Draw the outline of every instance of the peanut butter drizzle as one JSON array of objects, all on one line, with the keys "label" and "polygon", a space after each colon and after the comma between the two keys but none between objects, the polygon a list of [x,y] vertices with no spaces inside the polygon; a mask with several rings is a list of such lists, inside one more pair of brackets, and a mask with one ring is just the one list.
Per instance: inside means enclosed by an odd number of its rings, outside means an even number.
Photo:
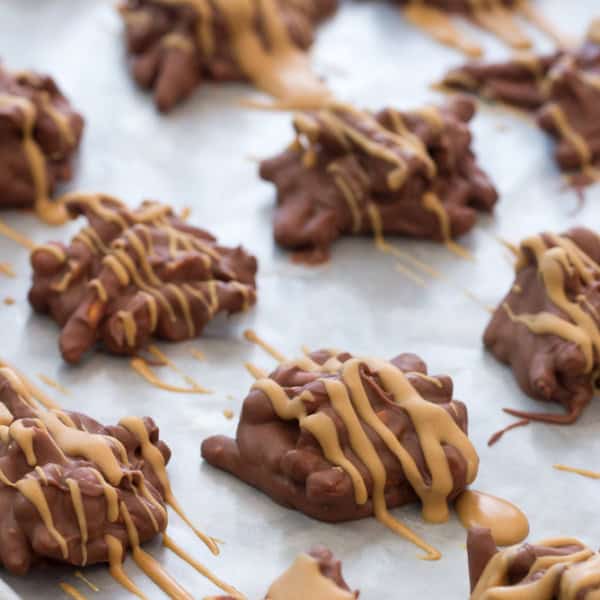
[{"label": "peanut butter drizzle", "polygon": [[353,592],[341,589],[334,581],[322,574],[318,562],[312,557],[306,554],[301,554],[294,562],[290,568],[272,584],[267,593],[266,600],[355,600]]},{"label": "peanut butter drizzle", "polygon": [[38,374],[38,377],[42,382],[63,394],[68,396],[71,393],[66,388],[59,383],[55,381],[49,377],[43,374]]},{"label": "peanut butter drizzle", "polygon": [[182,560],[187,563],[222,590],[229,594],[236,599],[243,599],[244,597],[237,589],[222,581],[207,568],[192,557],[184,550],[180,547],[165,533],[163,533],[163,545],[177,555]]},{"label": "peanut butter drizzle", "polygon": [[443,205],[437,195],[431,192],[429,192],[423,195],[422,201],[425,208],[436,215],[438,219],[443,241],[447,249],[463,259],[474,260],[473,256],[466,248],[455,242],[452,238],[451,226],[447,210]]},{"label": "peanut butter drizzle", "polygon": [[[321,380],[327,391],[333,408],[346,427],[352,450],[369,471],[373,481],[373,500],[375,516],[384,524],[425,551],[427,560],[438,560],[440,553],[405,526],[394,519],[388,512],[385,498],[386,470],[363,426],[367,425],[377,434],[400,463],[409,482],[423,503],[423,517],[430,522],[445,522],[449,514],[447,499],[453,487],[452,476],[443,449],[445,443],[452,445],[462,453],[467,463],[467,480],[471,483],[477,474],[478,457],[467,437],[443,408],[424,400],[411,385],[405,375],[391,363],[372,359],[352,359],[342,364],[333,357],[321,367],[305,357],[302,366],[324,374],[339,371],[342,381],[325,378]],[[252,387],[265,393],[279,417],[284,420],[297,420],[301,428],[310,431],[318,441],[327,459],[347,472],[353,483],[357,504],[364,504],[368,499],[365,481],[352,463],[344,456],[333,420],[323,413],[307,414],[304,402],[310,399],[310,393],[306,391],[290,399],[285,390],[272,379],[260,379]],[[411,455],[373,410],[366,393],[360,374],[360,364],[365,364],[379,376],[383,386],[394,398],[394,402],[404,409],[412,420],[430,473],[431,483],[424,479]]]},{"label": "peanut butter drizzle", "polygon": [[156,346],[150,345],[148,348],[148,352],[163,364],[169,367],[174,372],[181,376],[187,384],[191,386],[192,389],[200,390],[204,393],[212,393],[212,391],[201,386],[190,376],[182,372],[180,368],[171,360]]},{"label": "peanut butter drizzle", "polygon": [[485,0],[485,3],[478,0],[471,0],[471,5],[475,7],[473,15],[473,20],[479,25],[493,34],[505,43],[513,48],[520,49],[530,48],[532,45],[531,39],[527,36],[517,24],[514,17],[515,11],[507,8],[498,0]]},{"label": "peanut butter drizzle", "polygon": [[8,277],[13,278],[17,275],[16,274],[14,270],[10,264],[6,262],[0,262],[0,273]]},{"label": "peanut butter drizzle", "polygon": [[590,470],[572,467],[560,464],[554,464],[553,468],[560,471],[567,472],[575,474],[592,479],[600,480],[600,473]]},{"label": "peanut butter drizzle", "polygon": [[87,600],[86,596],[80,592],[72,585],[65,582],[60,582],[59,586],[64,593],[75,600]]},{"label": "peanut butter drizzle", "polygon": [[481,46],[467,38],[462,31],[458,30],[450,16],[442,11],[438,9],[424,5],[420,0],[413,0],[403,11],[405,16],[410,23],[416,27],[422,30],[442,44],[452,47],[459,50],[465,54],[472,57],[480,57],[483,53]]},{"label": "peanut butter drizzle", "polygon": [[529,533],[529,523],[526,516],[518,507],[507,501],[488,494],[472,490],[466,490],[458,498],[455,505],[458,517],[466,530],[477,526],[489,528],[496,544],[500,546],[512,545],[523,541]]},{"label": "peanut butter drizzle", "polygon": [[21,390],[19,393],[31,404],[29,396],[33,397],[43,406],[49,410],[57,410],[61,409],[58,405],[36,386],[17,369],[0,358],[0,369],[5,377],[6,376],[14,387]]},{"label": "peanut butter drizzle", "polygon": [[80,571],[75,571],[74,576],[81,580],[85,585],[95,592],[99,592],[100,588],[91,581]]},{"label": "peanut butter drizzle", "polygon": [[[279,100],[275,106],[283,108],[315,108],[324,104],[332,96],[327,88],[312,71],[308,54],[294,44],[275,0],[189,0],[157,0],[164,5],[185,5],[193,7],[197,13],[197,32],[198,44],[209,59],[216,53],[216,37],[214,20],[215,8],[224,19],[229,35],[229,45],[239,67],[244,74],[255,86]],[[257,29],[256,23],[259,18],[262,22],[266,45]]]},{"label": "peanut butter drizzle", "polygon": [[124,588],[142,600],[148,600],[141,590],[134,584],[124,571],[123,562],[124,549],[120,541],[116,538],[107,534],[104,538],[108,550],[109,562],[109,571],[112,577]]},{"label": "peanut butter drizzle", "polygon": [[0,426],[9,426],[13,421],[13,416],[10,412],[6,407],[4,404],[0,405]]},{"label": "peanut butter drizzle", "polygon": [[[575,600],[580,597],[580,592],[587,590],[600,584],[600,556],[574,538],[557,538],[539,542],[540,546],[552,548],[562,548],[570,546],[581,548],[567,555],[539,557],[534,563],[525,578],[531,581],[524,585],[510,585],[508,576],[511,565],[519,550],[518,546],[509,548],[494,555],[486,567],[471,596],[471,600],[494,600],[500,598],[504,600],[550,600],[555,597],[565,600]],[[597,590],[587,593],[586,598],[597,598]]]},{"label": "peanut butter drizzle", "polygon": [[224,417],[229,420],[233,419],[234,415],[234,414],[233,410],[229,409],[224,409],[223,412]]},{"label": "peanut butter drizzle", "polygon": [[87,554],[88,531],[86,515],[81,493],[78,482],[72,479],[67,479],[66,482],[70,492],[73,507],[77,520],[80,532],[81,540],[82,566],[86,566],[88,553]]},{"label": "peanut butter drizzle", "polygon": [[[34,138],[34,131],[38,117],[38,111],[35,104],[30,100],[24,97],[6,94],[0,94],[0,106],[10,106],[17,107],[23,115],[22,136],[22,148],[29,164],[30,173],[34,184],[35,193],[34,208],[39,218],[50,225],[61,225],[69,219],[63,202],[59,200],[52,202],[48,196],[49,190],[45,158],[41,149]],[[67,144],[71,144],[74,137],[70,124],[57,120],[56,111],[47,111],[50,105],[46,103],[45,110],[55,121],[59,126],[58,128]],[[69,135],[68,140],[64,137],[65,127],[68,127]]]},{"label": "peanut butter drizzle", "polygon": [[25,248],[29,250],[34,250],[36,246],[34,242],[24,235],[14,229],[5,223],[4,221],[0,220],[0,234]]},{"label": "peanut butter drizzle", "polygon": [[194,526],[185,513],[179,504],[172,491],[170,483],[166,471],[164,459],[159,449],[151,443],[144,423],[139,417],[126,417],[118,423],[136,436],[140,444],[142,456],[147,463],[151,466],[163,488],[165,501],[178,515],[184,522],[205,544],[213,554],[218,555],[220,551],[219,547],[214,538],[208,536]]},{"label": "peanut butter drizzle", "polygon": [[578,275],[585,284],[590,284],[600,276],[600,267],[568,238],[557,236],[550,236],[555,246],[548,248],[542,236],[535,236],[522,241],[520,256],[516,266],[517,272],[521,270],[528,264],[523,249],[527,248],[533,252],[536,258],[539,273],[549,299],[558,308],[566,314],[570,321],[557,314],[545,312],[515,315],[507,302],[503,307],[510,319],[527,327],[534,333],[554,335],[574,343],[581,349],[586,361],[586,373],[592,373],[595,353],[600,353],[600,333],[599,324],[592,314],[583,309],[579,299],[571,300],[566,296],[565,285],[566,275]]},{"label": "peanut butter drizzle", "polygon": [[244,336],[246,340],[262,348],[263,350],[277,361],[280,362],[286,362],[286,357],[271,345],[257,335],[255,331],[251,329],[244,330]]},{"label": "peanut butter drizzle", "polygon": [[268,373],[263,369],[249,362],[247,362],[243,365],[253,378],[257,380],[262,379],[268,377]]},{"label": "peanut butter drizzle", "polygon": [[176,393],[201,394],[211,393],[210,391],[194,383],[188,387],[174,386],[176,385],[169,384],[160,379],[143,358],[133,358],[130,362],[130,367],[147,381],[154,386],[164,390]]},{"label": "peanut butter drizzle", "polygon": [[206,356],[203,351],[195,348],[191,348],[190,350],[190,354],[197,360],[203,362],[206,358]]}]

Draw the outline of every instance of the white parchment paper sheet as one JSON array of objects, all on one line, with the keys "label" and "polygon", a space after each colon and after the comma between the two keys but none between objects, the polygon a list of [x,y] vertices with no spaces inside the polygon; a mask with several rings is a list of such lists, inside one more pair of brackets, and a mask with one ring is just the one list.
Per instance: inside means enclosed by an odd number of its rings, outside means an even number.
[{"label": "white parchment paper sheet", "polygon": [[[214,433],[234,434],[241,402],[252,381],[242,366],[248,359],[270,369],[274,361],[242,339],[242,331],[250,326],[290,357],[302,346],[331,347],[389,358],[403,351],[416,352],[426,359],[432,373],[446,373],[454,377],[456,396],[469,404],[471,436],[482,457],[477,487],[503,496],[519,504],[530,516],[533,539],[559,534],[580,536],[596,548],[600,543],[597,509],[600,483],[551,470],[555,462],[600,469],[600,402],[591,406],[576,426],[562,429],[536,425],[514,432],[491,450],[484,444],[491,433],[511,421],[500,409],[506,405],[543,409],[521,393],[508,370],[482,351],[481,336],[489,315],[460,292],[466,286],[486,303],[496,304],[512,280],[512,269],[495,235],[515,240],[544,229],[559,231],[578,223],[600,228],[600,187],[588,191],[585,205],[577,214],[575,194],[564,190],[552,158],[552,144],[532,123],[496,109],[482,108],[474,124],[475,144],[481,162],[496,182],[502,196],[494,217],[485,219],[464,241],[477,257],[476,263],[460,260],[436,244],[401,240],[394,241],[443,271],[456,287],[435,281],[423,290],[395,271],[392,257],[378,253],[370,240],[348,239],[335,244],[331,263],[318,268],[297,267],[272,242],[271,227],[274,188],[258,180],[255,157],[274,155],[291,139],[290,116],[245,111],[236,103],[254,91],[244,85],[205,85],[191,100],[166,118],[157,114],[149,96],[136,89],[127,73],[121,25],[112,0],[2,0],[0,7],[0,56],[10,68],[31,68],[52,74],[88,121],[76,177],[69,189],[101,191],[122,197],[132,205],[148,197],[193,208],[191,221],[216,233],[227,244],[243,243],[260,261],[258,306],[246,315],[212,323],[202,339],[164,348],[179,366],[216,392],[209,396],[174,395],[151,387],[130,370],[127,360],[95,354],[75,369],[60,361],[55,323],[33,314],[26,301],[30,273],[26,251],[0,237],[0,259],[12,262],[18,278],[0,280],[0,296],[14,296],[15,306],[0,305],[1,355],[34,377],[41,372],[63,383],[72,395],[53,394],[65,408],[82,411],[108,424],[127,414],[153,415],[174,454],[169,469],[173,487],[197,525],[226,543],[217,559],[172,515],[170,535],[211,568],[254,600],[262,598],[270,582],[300,553],[316,543],[325,543],[343,560],[347,578],[365,600],[466,598],[468,590],[464,532],[454,517],[446,525],[423,524],[416,506],[393,512],[443,552],[443,560],[433,563],[418,560],[416,549],[372,519],[340,525],[322,524],[274,504],[264,495],[201,462],[199,442]],[[383,2],[344,2],[338,14],[319,31],[313,62],[341,98],[376,109],[386,105],[407,108],[440,98],[426,86],[463,59],[459,54],[434,44],[404,22],[396,8]],[[24,578],[1,575],[22,599],[62,598],[58,581],[76,582],[71,569],[36,570]],[[539,0],[540,7],[567,32],[580,34],[600,7],[598,0]],[[148,548],[197,598],[217,592],[207,581],[156,543]],[[78,225],[52,230],[26,214],[4,213],[0,217],[38,241],[67,240]],[[123,598],[129,595],[110,578],[104,566],[85,570],[102,591],[93,598]],[[164,596],[128,559],[126,568],[151,599]],[[469,30],[486,44],[490,56],[503,57],[508,51],[486,35]],[[208,359],[200,364],[189,355],[190,347],[202,348]],[[233,408],[237,418],[228,422],[221,411]]]}]

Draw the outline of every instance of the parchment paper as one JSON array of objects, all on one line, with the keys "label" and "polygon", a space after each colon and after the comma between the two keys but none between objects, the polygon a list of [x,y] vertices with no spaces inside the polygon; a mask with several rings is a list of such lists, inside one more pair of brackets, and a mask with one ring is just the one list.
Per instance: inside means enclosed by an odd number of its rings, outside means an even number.
[{"label": "parchment paper", "polygon": [[[395,271],[392,257],[379,253],[369,239],[347,239],[335,244],[331,263],[315,269],[298,266],[273,245],[271,223],[274,189],[258,179],[256,157],[274,155],[291,139],[290,115],[253,112],[239,108],[239,99],[254,93],[248,85],[207,85],[168,117],[158,115],[148,95],[137,90],[127,74],[121,25],[112,0],[2,0],[0,7],[0,55],[10,68],[31,68],[52,74],[88,120],[76,177],[69,189],[108,192],[135,204],[147,197],[194,209],[190,220],[213,231],[225,243],[243,244],[260,258],[258,306],[244,316],[214,321],[200,340],[162,348],[185,371],[216,392],[212,396],[176,395],[153,388],[130,370],[127,360],[93,353],[79,368],[66,367],[58,353],[56,324],[32,313],[26,300],[30,273],[26,251],[0,237],[0,259],[12,262],[18,278],[0,278],[1,296],[14,296],[15,306],[0,305],[1,356],[35,377],[39,372],[60,381],[71,393],[68,397],[48,389],[65,408],[82,411],[108,424],[128,414],[154,416],[174,454],[169,469],[173,487],[197,525],[226,543],[217,559],[172,514],[171,537],[253,600],[262,598],[271,581],[301,552],[318,542],[328,545],[343,561],[347,578],[365,600],[395,600],[401,598],[467,598],[468,588],[464,531],[454,517],[445,525],[424,524],[416,506],[393,512],[444,553],[436,564],[416,559],[417,550],[373,519],[338,525],[323,524],[274,504],[269,498],[233,478],[202,463],[198,449],[203,438],[219,432],[234,435],[241,402],[252,381],[242,366],[248,360],[270,369],[275,364],[266,354],[243,340],[242,331],[249,326],[290,357],[302,346],[337,348],[389,358],[404,351],[419,353],[433,372],[452,375],[457,397],[466,401],[470,414],[470,434],[482,458],[476,488],[513,500],[530,515],[532,540],[559,534],[579,536],[597,548],[600,542],[597,508],[600,483],[552,470],[555,461],[595,469],[600,448],[600,401],[593,404],[575,427],[563,428],[535,425],[513,432],[491,450],[485,444],[490,434],[511,421],[500,409],[506,405],[538,410],[544,407],[521,394],[509,370],[484,353],[480,340],[489,315],[461,292],[466,287],[487,304],[496,304],[512,281],[512,268],[495,235],[515,240],[544,229],[559,231],[578,223],[600,228],[600,186],[588,190],[586,203],[576,215],[576,194],[562,190],[549,139],[530,122],[496,109],[482,108],[474,124],[475,144],[480,161],[496,182],[502,195],[494,217],[484,219],[464,242],[476,256],[476,262],[463,261],[432,242],[393,241],[443,271],[452,284],[433,281],[423,290]],[[345,2],[336,17],[319,30],[313,61],[340,98],[376,109],[386,105],[407,108],[440,98],[426,86],[462,60],[461,55],[437,45],[406,24],[395,7],[379,2]],[[74,568],[37,570],[23,578],[1,576],[22,598],[63,598],[57,582],[69,581],[94,599],[128,597],[101,566],[85,570],[102,592],[90,593],[73,578]],[[539,6],[567,32],[580,34],[599,7],[597,0],[542,0]],[[155,542],[148,548],[197,599],[217,592],[210,583]],[[39,242],[67,238],[80,225],[51,230],[31,216],[10,212],[0,217]],[[128,559],[125,568],[152,599],[164,596]],[[485,42],[490,58],[507,55],[506,49],[472,28],[469,33]],[[200,363],[190,356],[190,347],[203,349],[208,359]],[[236,419],[227,421],[221,411],[233,408]],[[540,48],[549,46],[539,35]]]}]

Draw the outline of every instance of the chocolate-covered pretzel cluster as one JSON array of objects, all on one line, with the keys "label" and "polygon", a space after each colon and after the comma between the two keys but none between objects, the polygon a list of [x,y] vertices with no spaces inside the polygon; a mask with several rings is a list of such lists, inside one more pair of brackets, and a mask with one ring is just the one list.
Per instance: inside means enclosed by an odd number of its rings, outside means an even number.
[{"label": "chocolate-covered pretzel cluster", "polygon": [[164,468],[170,457],[170,450],[159,438],[158,428],[150,418],[127,417],[117,426],[104,426],[84,414],[46,409],[38,406],[30,395],[25,383],[10,369],[2,368],[0,372],[0,564],[13,573],[23,575],[38,561],[49,560],[80,566],[109,561],[115,552],[122,554],[130,545],[131,522],[140,543],[150,540],[167,527],[165,475]]},{"label": "chocolate-covered pretzel cluster", "polygon": [[[337,0],[268,0],[261,2],[254,0],[218,1],[198,0],[127,0],[121,6],[121,13],[126,25],[127,44],[133,76],[140,86],[153,90],[156,104],[161,111],[167,111],[186,98],[205,80],[225,81],[254,79],[253,73],[246,66],[243,54],[256,53],[255,60],[259,63],[263,55],[262,49],[266,49],[281,62],[285,62],[284,49],[288,40],[299,49],[307,49],[312,44],[316,25],[336,9]],[[278,68],[275,61],[263,64],[265,70]]]},{"label": "chocolate-covered pretzel cluster", "polygon": [[297,140],[279,156],[262,162],[260,170],[261,177],[276,184],[278,196],[273,230],[276,241],[285,248],[312,251],[318,256],[326,257],[329,246],[342,235],[380,233],[411,236],[446,242],[469,231],[476,223],[478,211],[491,212],[498,197],[491,182],[478,165],[471,149],[471,136],[468,125],[474,113],[474,104],[468,99],[457,99],[442,108],[426,107],[408,113],[389,108],[375,114],[343,104],[335,103],[319,111],[298,114],[293,121]]},{"label": "chocolate-covered pretzel cluster", "polygon": [[52,195],[58,183],[69,181],[72,177],[73,156],[79,145],[84,125],[83,118],[73,108],[50,77],[30,72],[10,72],[0,64],[0,208],[13,207],[35,207],[42,218],[46,217],[47,198]]},{"label": "chocolate-covered pretzel cluster", "polygon": [[61,326],[60,347],[64,360],[75,363],[99,341],[109,352],[133,355],[153,337],[174,342],[199,336],[205,325],[219,312],[233,313],[245,310],[255,303],[256,259],[239,247],[229,248],[218,245],[214,237],[176,216],[170,207],[154,202],[145,202],[134,211],[115,198],[101,195],[75,195],[65,202],[72,217],[83,215],[89,223],[72,240],[68,246],[55,242],[38,247],[32,252],[33,282],[28,298],[36,311],[49,314]]},{"label": "chocolate-covered pretzel cluster", "polygon": [[517,380],[524,392],[539,400],[562,404],[566,410],[566,415],[529,413],[510,409],[509,413],[526,418],[566,424],[574,422],[595,395],[600,360],[600,237],[589,229],[575,228],[562,235],[545,233],[523,240],[518,250],[515,281],[510,290],[495,312],[484,336],[485,345],[499,360],[511,366]]}]

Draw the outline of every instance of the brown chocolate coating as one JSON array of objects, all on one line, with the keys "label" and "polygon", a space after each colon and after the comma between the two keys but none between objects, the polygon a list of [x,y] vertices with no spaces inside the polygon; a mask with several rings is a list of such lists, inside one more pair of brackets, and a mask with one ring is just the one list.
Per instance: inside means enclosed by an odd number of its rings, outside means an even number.
[{"label": "brown chocolate coating", "polygon": [[[489,179],[479,167],[471,148],[471,136],[468,125],[474,113],[474,104],[464,97],[438,109],[402,113],[386,108],[375,116],[344,106],[334,106],[326,113],[305,113],[295,119],[298,141],[281,154],[262,163],[259,171],[262,178],[275,184],[278,193],[274,224],[274,235],[278,244],[289,249],[311,251],[326,257],[329,246],[342,235],[357,234],[367,235],[375,232],[370,212],[374,207],[380,216],[382,233],[445,241],[447,236],[455,238],[471,230],[476,223],[478,211],[491,212],[497,199],[497,193]],[[351,138],[341,144],[338,132],[331,129],[330,114],[344,121],[348,128],[361,133],[380,150],[393,153],[406,171],[401,186],[389,185],[396,164],[373,153]],[[423,198],[428,192],[437,196],[448,221],[449,231],[444,232],[438,215],[424,205]],[[352,203],[342,188],[343,183],[353,194]],[[397,129],[398,120],[406,130],[402,132]]]},{"label": "brown chocolate coating", "polygon": [[449,88],[475,93],[489,100],[495,100],[518,108],[537,112],[537,121],[540,127],[549,133],[557,142],[555,158],[563,171],[584,171],[600,166],[600,132],[596,125],[600,118],[600,38],[596,29],[600,29],[600,23],[594,23],[584,43],[573,52],[564,51],[545,56],[517,58],[503,63],[490,64],[474,62],[449,72],[442,83]]},{"label": "brown chocolate coating", "polygon": [[[72,164],[74,155],[80,143],[84,125],[83,117],[73,109],[52,78],[30,72],[10,72],[0,64],[0,208],[15,207],[33,207],[38,196],[32,171],[30,158],[26,154],[23,143],[25,137],[24,130],[27,126],[27,116],[24,110],[24,104],[31,110],[33,121],[32,137],[41,154],[40,161],[46,175],[46,189],[41,191],[45,197],[53,193],[58,183],[69,181],[72,177]],[[66,135],[57,122],[63,118],[70,134]]]},{"label": "brown chocolate coating", "polygon": [[55,242],[39,247],[32,252],[33,282],[29,295],[30,303],[37,312],[48,314],[61,326],[60,347],[65,360],[74,364],[99,341],[108,352],[133,355],[153,337],[170,341],[180,341],[200,335],[204,327],[215,314],[224,311],[230,314],[244,310],[256,302],[255,279],[257,260],[240,248],[221,247],[210,234],[179,219],[168,206],[146,201],[134,211],[116,199],[105,196],[74,197],[66,205],[72,217],[83,215],[90,224],[73,238],[69,246]]},{"label": "brown chocolate coating", "polygon": [[[565,573],[573,570],[582,560],[571,563],[567,557],[588,550],[589,554],[588,561],[596,560],[599,556],[592,552],[582,543],[569,538],[558,539],[551,542],[535,544],[525,543],[513,552],[509,559],[505,574],[507,580],[495,589],[502,589],[503,593],[502,597],[508,600],[529,597],[533,600],[558,600],[563,597],[561,593],[561,578],[566,577]],[[467,546],[470,574],[471,590],[473,591],[492,559],[500,550],[496,548],[490,529],[477,528],[469,531],[467,539]],[[557,578],[555,583],[546,593],[529,591],[530,597],[524,588],[548,574],[550,564],[532,572],[532,567],[542,557],[555,557],[559,562],[561,557],[566,558],[564,568]],[[588,586],[580,583],[584,578],[583,572],[579,578],[572,578],[570,582],[571,593],[575,589],[575,600],[586,600],[589,591],[598,590],[600,586],[594,584]]]},{"label": "brown chocolate coating", "polygon": [[[219,436],[208,438],[202,443],[202,457],[212,465],[230,472],[240,479],[261,490],[281,505],[296,509],[315,519],[330,522],[339,522],[364,518],[374,514],[372,476],[353,451],[346,427],[335,411],[323,380],[323,373],[305,370],[299,366],[283,364],[268,377],[283,387],[289,399],[306,391],[311,397],[305,404],[308,415],[321,413],[332,418],[343,454],[354,464],[365,481],[368,498],[364,504],[357,504],[352,480],[347,472],[326,459],[318,441],[309,431],[299,426],[297,421],[285,421],[278,416],[268,396],[260,389],[253,389],[245,399],[235,439]],[[370,404],[377,416],[411,455],[423,477],[427,477],[427,467],[415,427],[407,412],[391,400],[377,374],[372,372],[363,364],[360,370],[360,377]],[[452,399],[453,381],[447,376],[437,377],[438,384],[418,375],[427,373],[425,363],[415,355],[403,354],[390,361],[405,373],[411,385],[426,401],[440,405],[464,433],[467,429],[467,411],[463,404]],[[360,421],[384,467],[386,475],[385,502],[389,508],[416,502],[418,497],[405,475],[400,463],[381,438]],[[454,447],[446,443],[443,448],[454,486],[447,500],[453,500],[466,487],[467,467],[465,457]],[[332,355],[326,350],[310,354],[314,362],[323,365]],[[338,372],[327,375],[327,380],[345,382]],[[347,353],[337,354],[337,360],[344,363],[353,357]]]},{"label": "brown chocolate coating", "polygon": [[[325,577],[333,581],[340,590],[351,591],[343,577],[342,572],[342,566],[340,561],[336,559],[332,552],[324,546],[314,546],[307,554],[313,558],[318,562],[320,572]],[[236,600],[231,596],[218,596],[214,600]],[[359,591],[353,591],[355,598],[359,599]],[[264,600],[269,600],[267,595]]]},{"label": "brown chocolate coating", "polygon": [[[140,440],[123,426],[104,426],[86,415],[72,412],[57,413],[61,420],[80,431],[104,436],[124,473],[119,483],[111,483],[99,478],[100,466],[93,461],[62,452],[55,438],[42,423],[34,409],[17,390],[6,376],[0,372],[0,408],[13,416],[9,427],[2,424],[0,430],[0,470],[8,480],[15,483],[32,480],[38,482],[52,515],[55,528],[66,541],[69,553],[65,558],[56,539],[47,528],[36,506],[25,497],[17,487],[10,487],[0,480],[0,564],[13,574],[24,575],[36,563],[47,559],[79,566],[109,561],[104,535],[109,534],[118,539],[125,549],[129,547],[129,539],[121,510],[118,519],[110,521],[105,486],[109,487],[126,507],[134,521],[142,543],[148,541],[164,530],[167,525],[164,500],[165,491],[151,465],[140,457]],[[69,485],[79,487],[86,519],[87,543],[87,560],[83,558],[81,530]],[[159,438],[159,431],[151,418],[145,418],[143,422],[151,442],[161,453],[165,463],[169,461],[171,451]],[[36,463],[31,466],[15,432],[20,429],[31,432],[31,445]],[[120,443],[125,449],[129,465],[123,462],[123,457],[116,449]],[[139,492],[143,483],[154,501]]]},{"label": "brown chocolate coating", "polygon": [[[204,80],[225,81],[237,81],[246,79],[232,51],[228,21],[215,5],[207,2],[210,18],[202,17],[192,3],[178,2],[171,3],[160,0],[125,0],[120,9],[126,24],[127,50],[129,54],[132,74],[140,87],[153,90],[156,106],[163,112],[169,112],[179,103],[189,97]],[[314,30],[317,24],[336,10],[338,0],[276,0],[284,24],[287,28],[291,39],[301,49],[310,48],[314,38]],[[209,54],[202,46],[198,33],[203,27],[209,28],[215,41]],[[255,31],[264,44],[266,39],[259,16]]]},{"label": "brown chocolate coating", "polygon": [[[558,403],[566,408],[566,416],[523,413],[512,409],[509,413],[531,419],[566,424],[574,422],[593,398],[597,369],[600,364],[600,358],[595,351],[593,357],[594,363],[590,370],[580,346],[571,341],[553,334],[538,334],[522,323],[513,321],[507,311],[505,305],[516,315],[535,315],[544,312],[559,316],[568,323],[572,322],[568,315],[550,299],[539,272],[539,265],[535,255],[530,249],[521,247],[522,259],[514,284],[495,312],[484,334],[485,347],[501,362],[510,365],[521,388],[527,395],[542,401]],[[600,289],[595,274],[591,282],[585,282],[574,269],[566,275],[564,293],[570,302],[577,303],[597,322],[596,310],[600,310]],[[563,236],[570,240],[594,262],[600,262],[600,239],[593,231],[583,228],[574,228]],[[541,234],[547,248],[556,248],[556,241],[548,234]]]}]

